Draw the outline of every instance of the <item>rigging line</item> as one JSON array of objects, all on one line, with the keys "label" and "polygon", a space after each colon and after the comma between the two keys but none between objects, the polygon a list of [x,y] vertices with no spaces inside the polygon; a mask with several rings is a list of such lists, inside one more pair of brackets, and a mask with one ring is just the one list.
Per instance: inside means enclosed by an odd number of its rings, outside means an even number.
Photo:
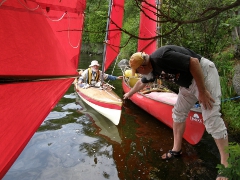
[{"label": "rigging line", "polygon": [[[118,49],[119,46],[114,45],[110,43],[108,43],[108,40],[104,42],[106,46],[107,44],[109,48],[110,47],[113,51],[118,53],[118,50],[115,50],[116,46]],[[114,39],[115,41],[115,38]]]},{"label": "rigging line", "polygon": [[[80,34],[79,40],[76,46],[73,46],[71,42],[70,41],[70,17],[67,13],[68,21],[68,41],[71,47],[74,48],[78,48],[80,44],[81,36]],[[81,35],[81,30],[80,33]]]},{"label": "rigging line", "polygon": [[139,51],[141,52],[145,52],[143,51],[153,43],[157,40],[155,39],[152,40],[152,41]]},{"label": "rigging line", "polygon": [[[108,10],[108,15],[106,29],[105,39],[104,41],[106,42],[109,36],[109,32],[110,20],[110,16],[112,11],[113,1],[111,0],[109,1]],[[106,55],[106,51],[107,47],[106,43],[104,43],[103,58],[102,64],[103,64],[102,68],[102,72],[103,72],[105,72],[106,68],[105,70]],[[104,73],[102,73],[101,80],[102,83],[104,79],[103,74]]]},{"label": "rigging line", "polygon": [[8,0],[2,0],[4,1],[0,2],[0,7],[1,7],[3,3],[7,1]]},{"label": "rigging line", "polygon": [[70,41],[70,17],[68,13],[67,12],[66,10],[61,17],[57,19],[52,19],[46,14],[44,9],[41,8],[42,11],[44,16],[47,17],[50,21],[57,22],[61,21],[64,17],[66,14],[68,18],[67,17],[68,21],[68,41],[71,47],[74,48],[78,48],[80,44],[80,41],[81,37],[80,37],[78,42],[76,46],[73,45]]},{"label": "rigging line", "polygon": [[[115,69],[118,59],[119,55],[121,54],[119,53],[115,61],[115,63],[113,69],[111,73],[112,76]],[[108,80],[108,84],[110,81],[111,80]],[[115,88],[114,87],[114,89],[115,89]]]},{"label": "rigging line", "polygon": [[115,61],[115,63],[111,74],[112,76],[115,69],[118,59],[118,58],[120,54],[121,53],[119,53]]},{"label": "rigging line", "polygon": [[150,29],[149,31],[149,27],[148,29],[146,25],[144,25],[144,27],[151,35],[155,35],[154,34]]},{"label": "rigging line", "polygon": [[44,9],[40,6],[41,9],[44,16],[48,18],[50,21],[57,22],[62,20],[67,13],[67,11],[65,11],[61,17],[57,19],[52,19],[46,14]]},{"label": "rigging line", "polygon": [[37,7],[32,9],[28,7],[19,0],[18,1],[19,3],[27,9],[31,11],[34,11],[36,10],[41,6],[37,4]]},{"label": "rigging line", "polygon": [[[224,102],[232,100],[239,99],[240,97],[240,96],[235,96],[237,97],[229,98],[227,98],[220,101],[223,102]],[[196,107],[196,108],[200,107],[200,104],[195,104],[194,107]]]},{"label": "rigging line", "polygon": [[118,100],[120,99],[118,98],[115,96],[114,96],[105,89],[103,90],[112,97]]},{"label": "rigging line", "polygon": [[240,98],[240,96],[238,96],[236,97],[224,99],[221,101],[224,102],[230,100],[232,100]]}]

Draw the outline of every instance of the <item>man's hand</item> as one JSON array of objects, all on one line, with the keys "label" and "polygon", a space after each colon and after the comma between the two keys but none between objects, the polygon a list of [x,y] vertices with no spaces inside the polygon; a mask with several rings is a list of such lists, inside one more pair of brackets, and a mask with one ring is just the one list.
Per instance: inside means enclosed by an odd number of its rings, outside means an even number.
[{"label": "man's hand", "polygon": [[206,109],[211,110],[213,106],[214,101],[215,102],[213,98],[212,99],[210,92],[209,94],[209,90],[208,92],[207,90],[203,92],[199,92],[199,98],[198,98],[200,105],[201,103],[205,110]]},{"label": "man's hand", "polygon": [[123,99],[128,99],[135,93],[142,89],[147,85],[141,82],[141,80],[138,80],[134,86],[135,87],[131,88],[131,90],[123,95]]},{"label": "man's hand", "polygon": [[123,95],[123,99],[129,99],[132,95],[131,96],[130,92],[128,92]]}]

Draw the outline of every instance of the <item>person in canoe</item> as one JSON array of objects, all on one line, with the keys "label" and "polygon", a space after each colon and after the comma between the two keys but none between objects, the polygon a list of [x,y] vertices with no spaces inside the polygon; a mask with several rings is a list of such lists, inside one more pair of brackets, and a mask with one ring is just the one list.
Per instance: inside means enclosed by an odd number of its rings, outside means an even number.
[{"label": "person in canoe", "polygon": [[[93,86],[97,85],[97,83],[101,81],[102,71],[100,70],[99,69],[100,66],[97,60],[93,60],[89,66],[90,67],[82,72],[81,71],[81,76],[79,78],[78,83],[80,87],[86,87],[90,85]],[[103,77],[105,81],[106,80],[111,80],[122,79],[122,76],[115,76],[104,73]]]},{"label": "person in canoe", "polygon": [[[221,116],[220,110],[221,98],[221,90],[218,72],[213,62],[196,53],[189,49],[174,45],[166,45],[158,49],[150,55],[140,52],[135,53],[130,57],[129,64],[132,70],[132,74],[138,73],[144,75],[134,86],[129,92],[123,95],[124,99],[130,98],[135,93],[144,88],[148,82],[153,82],[156,76],[160,76],[163,71],[166,73],[173,74],[175,83],[180,86],[177,101],[172,111],[173,123],[173,135],[174,137],[173,148],[166,153],[162,155],[162,159],[166,160],[182,154],[182,139],[185,128],[185,121],[189,111],[195,104],[198,101],[201,106],[204,123],[206,130],[214,139],[219,151],[221,159],[221,163],[226,167],[228,166],[228,161],[229,154],[225,152],[225,149],[228,145],[228,136],[227,129]],[[226,180],[227,178],[222,175],[218,175],[217,180]]]}]

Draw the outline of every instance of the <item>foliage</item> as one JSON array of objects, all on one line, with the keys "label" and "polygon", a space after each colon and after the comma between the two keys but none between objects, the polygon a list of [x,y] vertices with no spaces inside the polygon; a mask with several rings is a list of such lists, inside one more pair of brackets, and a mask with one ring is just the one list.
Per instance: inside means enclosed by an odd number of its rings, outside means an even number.
[{"label": "foliage", "polygon": [[[174,32],[163,38],[165,44],[174,44],[179,45],[190,48],[196,52],[210,58],[212,53],[215,53],[220,51],[231,43],[232,39],[231,32],[233,27],[226,24],[232,18],[233,14],[233,10],[229,10],[215,17],[201,22],[195,23],[187,23],[180,26],[177,31]],[[170,1],[163,7],[167,6],[166,11],[171,14],[171,18],[184,21],[192,20],[196,19],[201,16],[205,9],[210,7],[214,7],[214,5],[219,4],[226,3],[226,1],[215,0],[211,1],[194,1],[185,0],[177,2],[175,1]],[[167,22],[169,23],[163,24],[163,29],[164,33],[172,30],[177,24],[173,24],[172,22]]]},{"label": "foliage", "polygon": [[229,127],[228,127],[232,134],[235,135],[235,134],[238,135],[240,130],[240,124],[239,120],[240,114],[240,109],[239,102],[235,101],[227,101],[229,102],[222,103],[222,111],[225,117],[225,121],[227,122]]},{"label": "foliage", "polygon": [[230,48],[225,51],[222,52],[215,55],[213,59],[215,63],[219,73],[221,86],[222,96],[222,101],[223,101],[221,106],[222,110],[223,115],[224,113],[225,121],[227,122],[232,133],[236,131],[239,132],[240,130],[240,124],[239,120],[240,112],[239,102],[233,100],[229,101],[229,98],[235,97],[236,95],[234,91],[234,89],[232,85],[232,79],[234,72],[234,60],[233,62],[234,56],[234,49]]},{"label": "foliage", "polygon": [[[125,1],[125,7],[123,25],[123,29],[125,29],[132,34],[136,35],[136,36],[138,35],[139,23],[140,10],[137,8],[134,2],[135,1]],[[129,41],[130,36],[124,33],[122,35],[121,46],[123,46],[123,49],[122,47],[120,58],[124,58],[129,57],[132,53],[136,52],[137,46],[137,39],[132,39]]]},{"label": "foliage", "polygon": [[213,60],[217,68],[219,73],[222,90],[222,98],[225,99],[231,97],[235,95],[233,90],[232,83],[232,79],[234,72],[234,67],[233,69],[234,64],[234,60],[233,62],[234,56],[234,49],[230,48],[225,51],[218,53],[213,56]]},{"label": "foliage", "polygon": [[88,0],[87,3],[87,8],[86,6],[84,25],[83,38],[83,42],[85,43],[94,44],[99,43],[103,43],[103,42],[105,38],[105,31],[107,23],[108,11],[108,1],[102,1],[105,2],[100,5],[100,1]]},{"label": "foliage", "polygon": [[[236,95],[234,91],[233,92],[232,82],[232,78],[234,73],[233,69],[234,63],[233,58],[234,60],[234,50],[230,48],[225,51],[222,52],[215,55],[214,56],[214,61],[219,71],[220,79],[222,94],[222,112],[225,118],[225,122],[228,124],[228,128],[231,132],[231,134],[239,134],[240,128],[240,124],[239,120],[240,114],[240,109],[239,102],[237,101],[229,100],[230,97],[234,97]],[[228,160],[229,165],[226,169],[223,165],[218,164],[217,167],[219,169],[219,173],[229,178],[229,180],[234,179],[232,180],[239,179],[240,177],[240,148],[239,144],[236,144],[230,143],[228,148],[227,150],[230,154],[230,156]]]},{"label": "foliage", "polygon": [[[181,45],[190,48],[196,52],[210,58],[213,53],[220,52],[223,48],[235,43],[237,39],[233,39],[231,33],[234,27],[239,26],[240,22],[240,16],[235,12],[239,9],[233,8],[222,12],[218,9],[236,2],[232,0],[214,0],[210,1],[206,0],[201,1],[177,0],[164,0],[159,8],[161,12],[164,16],[160,19],[161,23],[162,36],[163,44],[172,44]],[[96,0],[98,1],[88,0],[87,3],[83,40],[84,43],[102,43],[104,39],[108,8],[109,4],[109,0]],[[121,50],[121,57],[124,58],[129,57],[132,53],[136,51],[137,45],[137,39],[132,37],[138,35],[139,19],[140,9],[139,9],[141,1],[133,0],[125,1],[124,10],[125,8],[123,29],[129,33],[122,33]],[[219,14],[211,18],[206,18],[213,13],[216,12]],[[97,48],[93,46],[92,48]]]},{"label": "foliage", "polygon": [[218,170],[219,168],[219,173],[224,175],[225,176],[229,178],[229,180],[236,180],[240,178],[240,148],[239,144],[235,143],[230,143],[230,145],[227,150],[227,151],[230,155],[229,159],[228,160],[228,167],[226,168],[222,165],[217,165]]}]

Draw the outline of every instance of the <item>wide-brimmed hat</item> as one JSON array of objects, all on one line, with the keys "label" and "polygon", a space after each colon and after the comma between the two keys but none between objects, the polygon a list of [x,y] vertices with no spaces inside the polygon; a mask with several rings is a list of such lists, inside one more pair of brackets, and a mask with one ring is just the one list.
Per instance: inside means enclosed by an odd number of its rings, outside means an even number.
[{"label": "wide-brimmed hat", "polygon": [[132,76],[135,76],[136,70],[137,68],[143,64],[144,60],[143,56],[146,54],[143,52],[137,52],[133,54],[130,58],[129,63],[130,68],[131,66],[132,72]]},{"label": "wide-brimmed hat", "polygon": [[96,66],[94,65],[100,66],[97,60],[93,60],[89,66],[89,67]]}]

